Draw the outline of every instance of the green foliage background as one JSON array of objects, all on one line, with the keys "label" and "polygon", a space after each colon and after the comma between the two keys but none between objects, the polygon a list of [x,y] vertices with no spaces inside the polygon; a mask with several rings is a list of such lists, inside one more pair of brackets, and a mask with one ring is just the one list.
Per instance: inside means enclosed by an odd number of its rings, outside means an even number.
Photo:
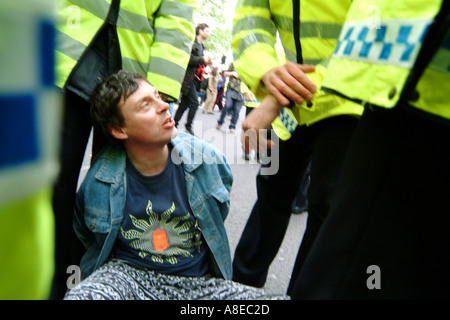
[{"label": "green foliage background", "polygon": [[216,65],[221,63],[222,56],[227,56],[227,64],[231,63],[231,47],[232,25],[232,20],[237,0],[198,0],[201,4],[200,11],[197,15],[196,19],[196,24],[204,22],[208,24],[210,28],[210,36],[204,43],[205,48],[210,54]]}]

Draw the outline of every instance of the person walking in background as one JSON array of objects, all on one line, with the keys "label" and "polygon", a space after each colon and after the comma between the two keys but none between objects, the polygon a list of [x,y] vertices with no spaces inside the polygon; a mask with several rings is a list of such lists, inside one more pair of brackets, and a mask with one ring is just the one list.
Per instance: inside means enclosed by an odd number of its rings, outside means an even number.
[{"label": "person walking in background", "polygon": [[[76,1],[61,0],[59,7],[59,21],[57,34],[56,61],[56,85],[64,91],[64,115],[61,142],[61,170],[55,185],[53,195],[53,208],[55,215],[56,232],[55,275],[51,299],[61,299],[66,291],[67,269],[69,265],[77,265],[84,249],[74,235],[72,225],[73,209],[79,173],[92,126],[89,114],[90,107],[89,99],[97,83],[113,72],[122,69],[140,73],[155,85],[168,102],[178,100],[194,37],[193,15],[198,5],[196,0],[157,1],[141,0],[114,0],[109,3],[102,0]],[[94,128],[92,154],[96,155],[106,143],[106,139],[101,132]]]},{"label": "person walking in background", "polygon": [[215,104],[216,105],[218,106],[220,111],[222,111],[223,107],[223,95],[226,81],[226,77],[224,76],[224,72],[223,69],[220,73],[220,76],[218,82],[218,89],[217,96]]},{"label": "person walking in background", "polygon": [[203,109],[203,111],[208,113],[209,114],[213,114],[213,109],[214,109],[217,96],[218,81],[219,79],[218,67],[213,67],[210,75],[208,79],[208,83],[206,93],[206,98],[205,103]]},{"label": "person walking in background", "polygon": [[196,28],[196,37],[193,45],[187,70],[185,74],[181,91],[182,94],[181,101],[175,115],[174,119],[177,127],[186,109],[189,109],[185,126],[186,129],[190,134],[194,135],[192,128],[192,124],[199,105],[197,91],[199,88],[199,84],[196,75],[198,70],[201,65],[212,66],[212,61],[210,57],[204,55],[204,47],[203,42],[210,36],[209,26],[205,23],[201,23]]},{"label": "person walking in background", "polygon": [[229,78],[227,84],[225,95],[225,105],[217,122],[216,129],[219,130],[224,122],[225,117],[230,110],[232,114],[229,126],[230,133],[235,133],[236,124],[239,118],[240,110],[244,103],[244,97],[241,88],[241,80],[238,74],[234,69],[233,64],[231,64],[229,70],[224,72],[224,75]]}]

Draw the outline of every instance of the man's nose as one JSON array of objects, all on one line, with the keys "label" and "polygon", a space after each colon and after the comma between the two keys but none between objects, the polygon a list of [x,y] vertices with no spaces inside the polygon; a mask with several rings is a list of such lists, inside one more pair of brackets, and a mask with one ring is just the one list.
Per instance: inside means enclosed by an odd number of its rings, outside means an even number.
[{"label": "man's nose", "polygon": [[158,103],[158,110],[160,113],[165,112],[170,109],[168,108],[170,107],[168,103],[162,100],[161,99]]}]

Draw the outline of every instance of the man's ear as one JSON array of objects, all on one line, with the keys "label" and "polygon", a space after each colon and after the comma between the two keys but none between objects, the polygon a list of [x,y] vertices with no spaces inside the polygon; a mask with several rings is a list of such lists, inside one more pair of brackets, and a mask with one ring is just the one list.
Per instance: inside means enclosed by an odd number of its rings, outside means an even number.
[{"label": "man's ear", "polygon": [[117,126],[110,129],[111,133],[111,135],[115,138],[119,140],[124,140],[128,138],[128,136],[124,129],[121,127]]}]

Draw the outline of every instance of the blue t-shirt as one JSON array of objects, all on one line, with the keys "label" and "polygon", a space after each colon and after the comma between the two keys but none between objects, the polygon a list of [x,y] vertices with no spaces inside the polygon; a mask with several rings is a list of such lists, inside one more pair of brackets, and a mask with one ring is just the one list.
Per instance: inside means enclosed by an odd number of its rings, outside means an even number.
[{"label": "blue t-shirt", "polygon": [[117,237],[113,251],[113,255],[117,258],[124,259],[136,265],[154,270],[161,273],[174,274],[184,276],[201,276],[208,272],[209,264],[209,250],[203,238],[196,219],[190,209],[186,189],[184,172],[181,164],[174,164],[169,154],[168,160],[163,172],[154,176],[143,176],[128,159],[126,164],[127,184],[127,191],[124,218],[121,229]]}]

